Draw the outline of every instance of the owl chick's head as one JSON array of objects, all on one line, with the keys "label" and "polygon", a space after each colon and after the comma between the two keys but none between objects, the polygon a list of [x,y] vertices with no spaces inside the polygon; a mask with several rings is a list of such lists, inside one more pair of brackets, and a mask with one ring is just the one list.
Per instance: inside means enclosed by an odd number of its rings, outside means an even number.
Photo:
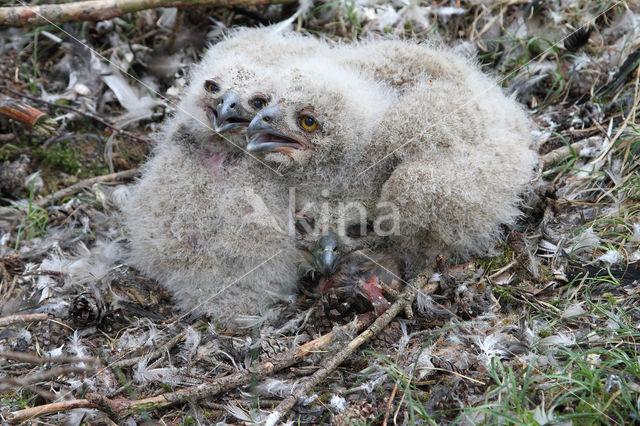
[{"label": "owl chick's head", "polygon": [[179,106],[180,111],[189,115],[193,118],[193,124],[200,133],[214,133],[231,132],[239,135],[238,143],[243,145],[244,130],[256,113],[266,105],[268,101],[267,97],[259,89],[260,79],[267,71],[257,63],[253,63],[244,55],[226,51],[223,46],[219,46],[222,42],[207,52],[201,63],[194,68],[191,82],[187,91]]},{"label": "owl chick's head", "polygon": [[321,274],[324,278],[328,278],[335,274],[346,257],[359,250],[377,248],[383,240],[375,234],[366,206],[362,203],[353,202],[348,204],[340,203],[336,206],[330,206],[326,204],[307,204],[305,208],[296,213],[295,224],[299,249],[310,268]]},{"label": "owl chick's head", "polygon": [[333,63],[327,56],[317,55],[302,62],[296,62],[278,72],[271,72],[269,96],[271,100],[269,106],[257,113],[247,129],[248,151],[265,154],[265,159],[285,165],[306,165],[312,160],[317,165],[335,160],[341,162],[352,160],[357,162],[392,99],[391,93],[386,87],[365,77],[358,72]]}]

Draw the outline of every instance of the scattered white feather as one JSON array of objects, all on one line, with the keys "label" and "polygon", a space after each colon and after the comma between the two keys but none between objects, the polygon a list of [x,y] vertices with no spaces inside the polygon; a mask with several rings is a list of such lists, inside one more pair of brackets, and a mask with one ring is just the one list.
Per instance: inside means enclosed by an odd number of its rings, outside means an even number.
[{"label": "scattered white feather", "polygon": [[187,327],[185,340],[182,344],[182,346],[186,351],[186,358],[181,353],[181,356],[187,360],[191,360],[197,352],[199,346],[201,341],[201,336],[199,332],[191,327]]},{"label": "scattered white feather", "polygon": [[39,170],[26,177],[24,183],[24,187],[30,190],[33,189],[33,194],[37,194],[41,192],[41,191],[44,186],[44,182],[40,174]]},{"label": "scattered white feather", "polygon": [[[78,334],[78,330],[75,330],[73,335],[70,337],[69,350],[77,357],[84,358],[88,358],[90,355],[87,349],[81,342],[80,338]],[[84,363],[81,363],[81,366],[84,366]]]},{"label": "scattered white feather", "polygon": [[538,406],[534,409],[533,416],[536,423],[540,425],[545,425],[550,424],[561,426],[569,426],[573,425],[573,421],[564,421],[560,422],[556,421],[553,407],[547,411],[545,410],[544,401],[543,404]]},{"label": "scattered white feather", "polygon": [[622,260],[622,256],[619,251],[618,251],[614,249],[610,249],[605,253],[598,257],[596,260],[597,261],[608,264],[618,264]]},{"label": "scattered white feather", "polygon": [[340,412],[344,411],[347,407],[346,404],[346,400],[342,397],[338,395],[332,395],[330,400],[329,405],[335,412]]},{"label": "scattered white feather", "polygon": [[284,380],[280,380],[272,378],[268,378],[261,383],[257,387],[259,394],[266,395],[275,395],[280,397],[284,397],[290,394],[293,390],[293,384],[289,382]]},{"label": "scattered white feather", "polygon": [[562,312],[561,318],[572,318],[577,317],[582,315],[587,312],[582,307],[582,303],[577,303],[571,305],[567,307],[563,313]]},{"label": "scattered white feather", "polygon": [[564,347],[569,347],[575,345],[576,340],[575,336],[568,334],[564,333],[560,333],[542,339],[537,342],[537,345],[541,348],[546,349],[557,346]]},{"label": "scattered white feather", "polygon": [[416,362],[416,367],[418,375],[418,379],[422,380],[424,378],[434,373],[435,371],[434,366],[431,360],[432,356],[432,347],[425,347],[421,352]]},{"label": "scattered white feather", "polygon": [[597,247],[600,243],[600,239],[598,235],[594,232],[593,227],[589,227],[579,234],[571,239],[571,246],[569,251],[573,254],[579,254],[590,250],[594,247]]},{"label": "scattered white feather", "polygon": [[45,357],[58,357],[62,355],[63,353],[64,343],[62,346],[52,349],[49,351],[45,352]]},{"label": "scattered white feather", "polygon": [[477,336],[475,339],[477,345],[481,352],[478,357],[486,365],[490,365],[492,358],[501,358],[508,354],[503,348],[499,347],[503,340],[502,333],[497,332],[489,335],[482,339],[481,336]]},{"label": "scattered white feather", "polygon": [[103,81],[113,92],[121,105],[128,111],[116,119],[115,121],[119,127],[123,127],[141,120],[148,119],[152,117],[154,107],[163,103],[155,99],[145,93],[143,89],[135,88],[130,86],[127,80],[118,73],[102,76]]},{"label": "scattered white feather", "polygon": [[149,368],[149,357],[145,357],[140,360],[134,369],[134,379],[139,383],[143,384],[149,382],[157,382],[174,386],[180,385],[195,384],[197,381],[182,374],[180,372],[177,368],[171,365],[169,367],[159,368]]},{"label": "scattered white feather", "polygon": [[299,401],[303,406],[307,406],[314,402],[314,401],[318,399],[318,394],[315,394],[314,392],[314,394],[307,396],[302,397]]},{"label": "scattered white feather", "polygon": [[467,11],[467,9],[447,6],[445,7],[439,7],[435,10],[438,16],[445,24],[451,17],[465,14]]}]

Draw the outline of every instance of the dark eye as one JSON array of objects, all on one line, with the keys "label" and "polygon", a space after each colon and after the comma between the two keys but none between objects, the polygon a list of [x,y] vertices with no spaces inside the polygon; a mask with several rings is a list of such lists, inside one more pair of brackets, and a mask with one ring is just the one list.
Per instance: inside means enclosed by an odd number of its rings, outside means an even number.
[{"label": "dark eye", "polygon": [[267,103],[267,99],[260,97],[256,97],[251,100],[251,105],[254,109],[259,110],[265,107]]},{"label": "dark eye", "polygon": [[206,80],[204,84],[204,87],[207,92],[214,93],[218,92],[220,89],[218,85],[215,81],[211,80]]},{"label": "dark eye", "polygon": [[372,225],[368,224],[364,227],[361,223],[357,223],[357,224],[352,225],[347,228],[347,234],[348,236],[353,238],[357,238],[365,236],[367,232],[371,230],[371,226]]},{"label": "dark eye", "polygon": [[296,229],[299,233],[304,234],[308,233],[312,231],[315,224],[315,220],[311,217],[304,215],[305,216],[297,215],[295,225]]}]

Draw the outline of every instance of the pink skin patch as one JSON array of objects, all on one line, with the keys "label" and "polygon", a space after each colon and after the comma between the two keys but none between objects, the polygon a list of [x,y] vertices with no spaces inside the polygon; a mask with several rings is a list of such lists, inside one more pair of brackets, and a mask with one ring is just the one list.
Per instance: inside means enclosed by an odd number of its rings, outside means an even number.
[{"label": "pink skin patch", "polygon": [[375,276],[365,281],[360,280],[358,283],[358,288],[362,293],[370,302],[374,308],[375,313],[379,316],[387,310],[391,305],[383,295],[382,288],[380,285],[378,277]]},{"label": "pink skin patch", "polygon": [[327,279],[323,277],[322,277],[319,282],[320,291],[325,292],[331,288],[335,285],[334,279],[332,278]]},{"label": "pink skin patch", "polygon": [[226,152],[213,152],[205,157],[204,162],[206,167],[211,170],[217,181],[222,180],[222,166],[227,154]]}]

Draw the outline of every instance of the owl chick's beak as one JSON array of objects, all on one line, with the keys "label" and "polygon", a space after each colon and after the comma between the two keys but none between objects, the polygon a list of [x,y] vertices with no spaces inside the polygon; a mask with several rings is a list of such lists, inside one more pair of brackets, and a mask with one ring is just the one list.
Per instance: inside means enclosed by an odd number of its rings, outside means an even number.
[{"label": "owl chick's beak", "polygon": [[328,229],[323,234],[315,250],[311,251],[311,258],[316,268],[324,277],[328,279],[335,274],[342,258],[342,256],[338,250],[338,245],[339,243],[337,233],[332,229]]},{"label": "owl chick's beak", "polygon": [[274,129],[273,123],[277,122],[281,113],[281,109],[277,104],[260,111],[253,119],[248,126],[246,135],[249,142],[247,146],[247,150],[253,152],[286,152],[293,149],[302,150],[307,148],[305,144],[290,137]]},{"label": "owl chick's beak", "polygon": [[210,109],[209,117],[216,132],[221,133],[239,127],[248,126],[249,120],[242,117],[240,113],[240,100],[237,92],[230,90],[224,94],[218,105],[214,109]]}]

